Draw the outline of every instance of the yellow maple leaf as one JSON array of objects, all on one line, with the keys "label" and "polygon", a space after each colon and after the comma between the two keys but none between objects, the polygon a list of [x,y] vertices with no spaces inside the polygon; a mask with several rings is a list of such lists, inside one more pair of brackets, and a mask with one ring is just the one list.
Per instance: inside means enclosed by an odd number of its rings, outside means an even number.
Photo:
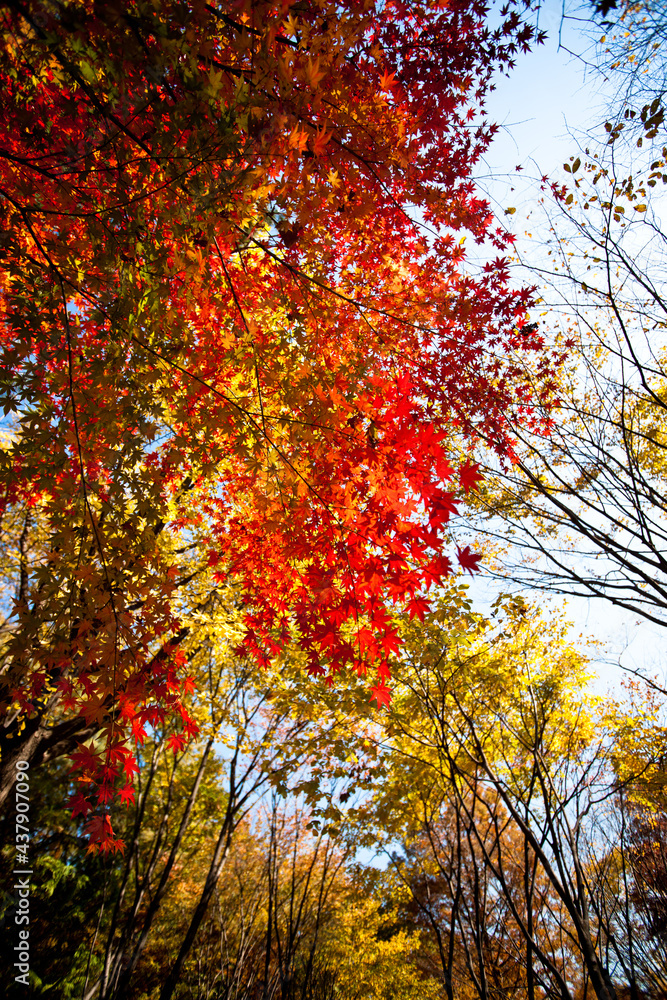
[{"label": "yellow maple leaf", "polygon": [[326,75],[326,71],[320,68],[320,57],[318,56],[313,59],[308,60],[305,69],[305,78],[309,86],[315,89],[321,81]]}]

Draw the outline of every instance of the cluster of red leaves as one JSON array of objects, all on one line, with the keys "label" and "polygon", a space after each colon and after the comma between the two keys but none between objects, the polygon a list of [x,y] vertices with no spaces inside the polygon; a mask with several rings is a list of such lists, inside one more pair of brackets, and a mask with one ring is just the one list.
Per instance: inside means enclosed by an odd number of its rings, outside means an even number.
[{"label": "cluster of red leaves", "polygon": [[[193,730],[182,700],[183,666],[173,658],[188,635],[172,609],[180,573],[161,540],[166,525],[204,539],[217,578],[236,580],[247,623],[244,650],[264,662],[295,640],[306,653],[310,672],[331,679],[346,663],[375,676],[374,699],[388,703],[389,656],[398,649],[393,607],[424,616],[426,590],[453,570],[443,550],[448,522],[478,475],[474,462],[452,463],[453,450],[482,439],[505,455],[511,450],[510,422],[530,418],[533,390],[512,353],[540,347],[517,334],[530,296],[511,289],[504,260],[491,262],[476,279],[466,272],[460,231],[503,250],[507,240],[476,193],[471,173],[495,131],[482,120],[483,100],[493,72],[507,66],[532,35],[514,9],[497,32],[489,32],[481,0],[277,3],[236,0],[48,4],[27,0],[4,8],[0,71],[3,89],[0,179],[4,265],[0,303],[0,403],[17,419],[0,468],[4,505],[32,504],[45,536],[45,561],[19,591],[2,701],[38,721],[57,704],[105,739],[77,750],[73,763],[105,800],[132,760],[124,741],[176,711]],[[459,566],[474,573],[478,559],[467,547],[457,553]],[[112,843],[100,824],[93,832],[99,844]],[[92,798],[80,795],[76,807],[84,817]]]}]

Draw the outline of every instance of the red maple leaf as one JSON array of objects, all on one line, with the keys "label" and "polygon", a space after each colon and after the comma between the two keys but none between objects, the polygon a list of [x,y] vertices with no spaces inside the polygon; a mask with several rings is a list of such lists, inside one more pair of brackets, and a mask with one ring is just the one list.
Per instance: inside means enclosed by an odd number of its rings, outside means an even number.
[{"label": "red maple leaf", "polygon": [[109,853],[124,852],[124,846],[122,841],[114,836],[111,822],[109,816],[105,814],[92,817],[85,826],[85,833],[89,839],[88,853]]},{"label": "red maple leaf", "polygon": [[466,493],[476,488],[477,483],[483,478],[483,474],[479,470],[479,463],[467,462],[459,468],[459,483]]},{"label": "red maple leaf", "polygon": [[101,759],[99,754],[90,747],[81,743],[71,756],[72,770],[81,770],[84,774],[89,775],[97,774],[101,764]]},{"label": "red maple leaf", "polygon": [[80,792],[79,792],[71,798],[69,802],[69,806],[73,818],[81,814],[85,819],[92,806],[88,799]]},{"label": "red maple leaf", "polygon": [[458,513],[457,502],[452,492],[443,492],[432,501],[429,517],[429,521],[432,526],[437,527],[447,523],[451,517]]},{"label": "red maple leaf", "polygon": [[139,774],[139,768],[137,765],[135,756],[131,753],[128,752],[123,760],[123,770],[129,781],[135,773]]},{"label": "red maple leaf", "polygon": [[392,652],[398,653],[401,645],[400,639],[398,633],[393,629],[388,629],[380,639],[380,643],[386,655]]},{"label": "red maple leaf", "polygon": [[406,608],[410,617],[413,618],[417,617],[420,621],[424,621],[425,616],[430,610],[430,605],[428,601],[421,597],[416,596],[407,603]]},{"label": "red maple leaf", "polygon": [[389,706],[391,699],[391,691],[387,685],[383,682],[378,684],[371,689],[371,696],[370,701],[376,699],[378,709],[384,705]]},{"label": "red maple leaf", "polygon": [[187,736],[182,734],[173,734],[166,741],[167,748],[171,749],[175,754],[183,750],[188,741]]},{"label": "red maple leaf", "polygon": [[468,571],[472,575],[478,571],[478,565],[482,558],[481,554],[471,552],[470,547],[466,545],[464,549],[457,548],[457,555],[459,563],[463,570]]},{"label": "red maple leaf", "polygon": [[119,791],[119,797],[122,802],[128,805],[131,803],[134,803],[135,797],[135,792],[133,787],[131,784],[127,784]]}]

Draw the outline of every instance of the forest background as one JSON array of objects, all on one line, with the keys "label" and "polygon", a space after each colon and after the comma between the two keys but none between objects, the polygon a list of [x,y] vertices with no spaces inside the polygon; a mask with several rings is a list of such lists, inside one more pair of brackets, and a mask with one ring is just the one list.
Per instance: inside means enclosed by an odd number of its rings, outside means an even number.
[{"label": "forest background", "polygon": [[626,664],[622,683],[607,689],[592,669],[605,653],[570,627],[565,595],[594,600],[661,634],[666,618],[664,191],[667,9],[662,4],[621,2],[546,13],[558,31],[570,24],[601,110],[586,136],[573,136],[565,164],[517,162],[510,176],[484,175],[495,133],[483,110],[494,81],[540,49],[545,11],[528,3],[488,12],[482,3],[145,4],[9,3],[3,8],[2,293],[2,718],[3,970],[8,996],[361,999],[667,997],[667,831],[663,670]]}]

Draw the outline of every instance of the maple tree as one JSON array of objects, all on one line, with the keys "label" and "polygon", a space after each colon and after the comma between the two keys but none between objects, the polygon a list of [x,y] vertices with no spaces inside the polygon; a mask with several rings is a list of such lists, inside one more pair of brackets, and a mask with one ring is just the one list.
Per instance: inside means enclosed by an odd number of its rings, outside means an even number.
[{"label": "maple tree", "polygon": [[[78,806],[104,805],[135,769],[128,738],[140,739],[169,712],[181,716],[183,733],[172,736],[177,750],[196,728],[186,708],[188,629],[178,616],[186,553],[194,546],[202,558],[192,574],[212,570],[220,584],[234,578],[245,625],[238,645],[263,664],[293,640],[305,651],[309,673],[331,680],[345,664],[371,675],[377,705],[388,702],[388,655],[400,642],[391,614],[395,604],[421,616],[427,589],[452,571],[454,559],[443,553],[449,520],[478,473],[469,450],[482,435],[500,454],[511,449],[511,421],[529,421],[536,388],[515,355],[542,345],[519,332],[530,293],[511,289],[502,255],[474,276],[465,266],[464,235],[504,253],[507,243],[475,189],[471,172],[494,134],[482,111],[493,72],[506,68],[534,34],[513,6],[491,32],[480,0],[441,2],[183,2],[51,3],[12,0],[2,10],[0,192],[2,196],[1,401],[7,419],[0,470],[3,523],[18,526],[17,595],[4,626],[1,688],[3,793],[11,786],[15,758],[39,761],[69,751],[82,777],[99,788]],[[467,546],[457,551],[460,567],[474,571],[477,559]],[[105,820],[94,818],[96,841],[114,844]]]}]

